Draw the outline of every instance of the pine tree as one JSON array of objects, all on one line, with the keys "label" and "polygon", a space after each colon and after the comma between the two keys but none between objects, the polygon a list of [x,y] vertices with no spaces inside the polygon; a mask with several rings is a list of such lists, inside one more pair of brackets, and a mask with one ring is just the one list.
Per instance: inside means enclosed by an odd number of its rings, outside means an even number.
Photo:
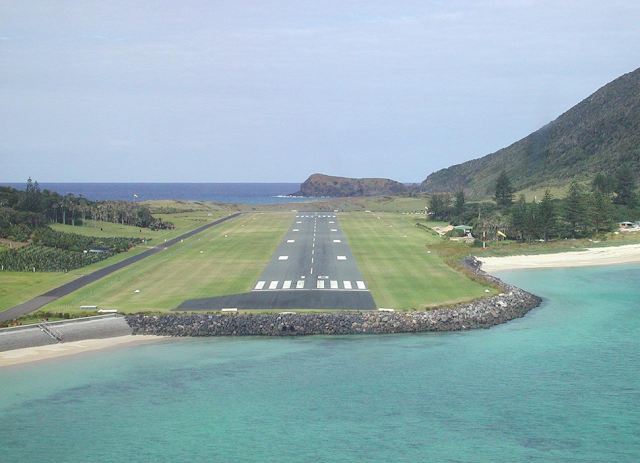
[{"label": "pine tree", "polygon": [[464,213],[465,201],[465,196],[464,191],[462,188],[457,191],[455,195],[454,208],[455,213],[458,217]]},{"label": "pine tree", "polygon": [[527,227],[527,205],[526,200],[524,194],[521,194],[519,198],[513,206],[511,210],[510,221],[510,225],[513,230],[515,234],[517,239],[520,239],[524,240]]},{"label": "pine tree", "polygon": [[546,189],[543,198],[538,205],[538,221],[541,232],[545,241],[548,241],[550,235],[555,230],[557,223],[557,216],[553,202],[553,197],[550,191]]},{"label": "pine tree", "polygon": [[636,201],[636,183],[632,169],[628,166],[622,166],[616,174],[615,181],[615,191],[617,195],[614,201],[618,204],[625,205],[632,208],[635,207]]},{"label": "pine tree", "polygon": [[613,206],[610,199],[596,188],[589,197],[589,214],[596,233],[599,233],[600,229],[607,228],[611,225],[613,214]]},{"label": "pine tree", "polygon": [[592,182],[591,188],[593,192],[597,189],[607,197],[611,197],[615,189],[615,178],[609,173],[597,173]]},{"label": "pine tree", "polygon": [[496,181],[495,190],[495,200],[499,207],[510,207],[513,202],[513,198],[514,194],[512,185],[507,173],[503,168]]},{"label": "pine tree", "polygon": [[582,186],[577,181],[573,181],[570,186],[565,199],[564,210],[564,218],[570,225],[572,235],[575,239],[577,225],[582,225],[586,219],[587,205],[584,190]]}]

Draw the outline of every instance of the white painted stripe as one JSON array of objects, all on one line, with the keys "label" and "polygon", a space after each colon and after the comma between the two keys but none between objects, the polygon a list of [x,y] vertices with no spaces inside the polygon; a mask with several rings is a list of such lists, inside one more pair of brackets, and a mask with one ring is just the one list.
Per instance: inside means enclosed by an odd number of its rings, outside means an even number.
[{"label": "white painted stripe", "polygon": [[312,256],[311,261],[312,265],[314,263],[314,259]]},{"label": "white painted stripe", "polygon": [[305,281],[303,280],[298,280],[296,284],[296,289],[303,289],[305,284]]},{"label": "white painted stripe", "polygon": [[260,281],[256,284],[255,288],[256,290],[260,290],[263,289],[266,283],[265,281]]},{"label": "white painted stripe", "polygon": [[317,288],[320,289],[324,289],[325,287],[325,281],[323,280],[318,280],[317,283]]},{"label": "white painted stripe", "polygon": [[288,256],[279,256],[278,260],[285,261],[283,260],[288,260]]},{"label": "white painted stripe", "polygon": [[330,288],[333,289],[338,289],[338,282],[334,280],[331,280],[330,283]]},{"label": "white painted stripe", "polygon": [[277,289],[277,288],[279,281],[272,281],[269,286],[269,288],[270,290]]},{"label": "white painted stripe", "polygon": [[312,276],[313,272],[313,268],[310,269],[310,273]]},{"label": "white painted stripe", "polygon": [[281,289],[290,289],[291,287],[292,281],[290,280],[285,280],[283,284],[283,288]]},{"label": "white painted stripe", "polygon": [[299,232],[299,229],[294,229],[291,231],[295,232]]},{"label": "white painted stripe", "polygon": [[348,290],[352,289],[352,285],[351,281],[343,281],[344,287],[346,289],[350,289]]},{"label": "white painted stripe", "polygon": [[300,224],[302,223],[302,221],[298,221],[295,223]]},{"label": "white painted stripe", "polygon": [[333,242],[336,243],[341,243],[341,240],[338,239],[334,239]]},{"label": "white painted stripe", "polygon": [[[312,249],[312,256],[315,252],[316,251]],[[314,247],[313,245],[312,247]]]},{"label": "white painted stripe", "polygon": [[329,224],[333,224],[336,222],[333,221],[329,221]]},{"label": "white painted stripe", "polygon": [[366,289],[366,287],[363,281],[356,281],[356,282],[358,289],[362,289],[360,290]]},{"label": "white painted stripe", "polygon": [[332,229],[329,231],[333,232],[337,232],[337,229]]},{"label": "white painted stripe", "polygon": [[346,256],[337,256],[337,260],[345,261],[347,260]]},{"label": "white painted stripe", "polygon": [[287,243],[293,243],[296,241],[292,239],[289,240],[287,240]]}]

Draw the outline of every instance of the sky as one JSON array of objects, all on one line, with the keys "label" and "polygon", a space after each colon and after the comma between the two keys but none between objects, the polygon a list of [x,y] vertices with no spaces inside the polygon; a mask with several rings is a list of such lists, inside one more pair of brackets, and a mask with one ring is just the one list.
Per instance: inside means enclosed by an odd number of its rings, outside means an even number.
[{"label": "sky", "polygon": [[640,66],[640,2],[636,0],[442,0],[200,1],[5,1],[0,2],[0,182],[21,182],[30,176],[41,182],[301,182],[313,172],[352,177],[384,177],[406,182],[421,182],[430,172],[488,154],[511,144],[548,123],[610,81]]}]

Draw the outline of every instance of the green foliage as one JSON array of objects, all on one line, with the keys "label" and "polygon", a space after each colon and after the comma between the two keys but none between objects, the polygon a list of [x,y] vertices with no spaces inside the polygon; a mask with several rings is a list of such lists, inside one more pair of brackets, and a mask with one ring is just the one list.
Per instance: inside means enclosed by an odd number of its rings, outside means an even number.
[{"label": "green foliage", "polygon": [[437,220],[446,220],[450,217],[452,210],[452,205],[451,196],[445,193],[443,194],[436,194],[431,195],[430,201],[429,212],[431,214],[431,218]]},{"label": "green foliage", "polygon": [[596,234],[597,233],[604,228],[610,227],[612,221],[613,211],[613,206],[610,199],[598,189],[595,189],[589,197],[589,215]]},{"label": "green foliage", "polygon": [[465,194],[463,189],[459,189],[456,193],[455,195],[454,206],[454,213],[457,217],[463,214],[465,209]]},{"label": "green foliage", "polygon": [[636,205],[637,201],[636,184],[635,178],[629,165],[623,165],[618,170],[615,177],[615,190],[616,196],[614,200],[615,203],[625,205],[632,208]]},{"label": "green foliage", "polygon": [[513,202],[514,190],[507,172],[503,169],[499,175],[495,185],[495,192],[494,196],[495,200],[499,207],[505,208],[511,206]]},{"label": "green foliage", "polygon": [[553,197],[550,191],[547,189],[541,201],[537,205],[538,212],[537,215],[537,228],[541,231],[545,241],[548,241],[549,237],[555,230],[557,226],[557,215],[553,201]]},{"label": "green foliage", "polygon": [[54,248],[73,251],[77,252],[100,246],[107,247],[116,252],[126,251],[134,245],[143,243],[141,238],[123,238],[119,237],[113,238],[109,238],[85,236],[72,233],[64,233],[53,230],[47,227],[38,227],[33,234],[33,243]]},{"label": "green foliage", "polygon": [[0,253],[0,267],[5,271],[21,271],[26,272],[30,271],[43,272],[60,272],[67,271],[82,267],[105,259],[113,255],[113,252],[97,253],[88,253],[65,250],[31,244],[17,249],[11,249],[6,252]]},{"label": "green foliage", "polygon": [[593,191],[598,190],[606,196],[611,197],[615,190],[616,181],[614,176],[607,172],[598,172],[594,178],[593,178],[591,186]]},{"label": "green foliage", "polygon": [[[573,181],[570,186],[565,199],[563,212],[564,220],[569,223],[571,236],[576,237],[576,229],[580,226],[584,226],[588,221],[586,196],[583,187],[578,182]],[[598,186],[598,191],[600,191]]]},{"label": "green foliage", "polygon": [[[483,198],[494,195],[494,186],[501,170],[508,165],[510,179],[515,191],[565,184],[574,179],[586,180],[597,173],[607,176],[615,171],[616,167],[624,163],[637,181],[640,178],[640,68],[611,82],[539,130],[501,150],[486,156],[441,170],[428,176],[420,187],[422,192],[453,192],[462,187],[469,198]],[[600,190],[607,195],[607,186]]]}]

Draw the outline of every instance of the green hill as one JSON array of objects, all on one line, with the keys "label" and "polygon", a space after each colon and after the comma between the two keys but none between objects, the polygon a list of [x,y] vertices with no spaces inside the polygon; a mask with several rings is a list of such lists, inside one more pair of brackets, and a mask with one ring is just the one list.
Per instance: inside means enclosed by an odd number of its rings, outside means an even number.
[{"label": "green hill", "polygon": [[492,195],[496,178],[502,169],[506,169],[516,190],[520,190],[545,186],[560,186],[575,178],[585,180],[598,172],[614,172],[624,163],[635,173],[636,178],[640,177],[640,68],[614,80],[544,127],[508,147],[486,156],[444,169],[431,174],[422,183],[421,192],[453,192],[462,186],[470,197],[482,198]]}]

